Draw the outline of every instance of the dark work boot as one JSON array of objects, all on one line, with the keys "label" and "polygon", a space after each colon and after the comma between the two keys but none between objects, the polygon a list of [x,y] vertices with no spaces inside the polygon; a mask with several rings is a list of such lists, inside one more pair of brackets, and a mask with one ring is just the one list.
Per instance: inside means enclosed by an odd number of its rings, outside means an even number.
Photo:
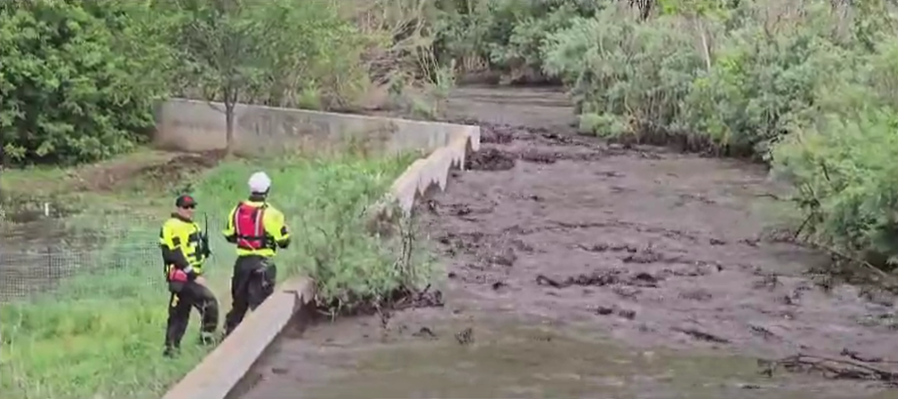
[{"label": "dark work boot", "polygon": [[178,356],[180,351],[177,347],[167,346],[163,352],[163,356],[169,358],[174,358]]}]

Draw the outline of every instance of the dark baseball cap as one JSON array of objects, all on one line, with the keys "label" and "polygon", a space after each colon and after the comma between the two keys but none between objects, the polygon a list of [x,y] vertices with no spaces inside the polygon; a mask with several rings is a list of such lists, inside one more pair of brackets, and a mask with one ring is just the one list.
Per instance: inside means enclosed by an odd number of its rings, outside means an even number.
[{"label": "dark baseball cap", "polygon": [[184,194],[186,195],[181,195],[177,198],[175,203],[176,207],[181,208],[194,208],[197,204],[195,200],[192,196]]}]

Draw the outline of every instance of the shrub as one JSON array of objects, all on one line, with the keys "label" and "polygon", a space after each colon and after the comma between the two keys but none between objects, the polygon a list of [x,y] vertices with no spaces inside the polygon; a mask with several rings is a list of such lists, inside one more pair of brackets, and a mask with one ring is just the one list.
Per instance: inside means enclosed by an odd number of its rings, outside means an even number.
[{"label": "shrub", "polygon": [[[701,66],[701,59],[689,36],[678,27],[680,21],[664,16],[649,24],[643,23],[617,9],[606,9],[593,18],[575,20],[572,27],[552,34],[546,42],[544,70],[550,75],[560,77],[571,84],[577,110],[581,115],[581,127],[603,136],[648,132],[672,125],[678,117],[680,104],[688,93],[695,75]],[[594,125],[588,121],[601,121]]]},{"label": "shrub", "polygon": [[473,2],[461,0],[454,0],[445,5],[438,21],[437,40],[437,51],[445,63],[452,58],[464,66],[466,60],[472,58],[485,60],[491,69],[511,75],[513,81],[523,78],[540,79],[543,60],[541,50],[548,36],[558,30],[568,27],[577,16],[590,16],[601,8],[602,2],[586,0],[494,0],[483,2]]},{"label": "shrub", "polygon": [[373,38],[367,37],[349,21],[340,17],[336,4],[295,0],[282,0],[275,2],[264,2],[263,8],[268,12],[269,25],[282,27],[274,43],[270,34],[265,39],[271,41],[270,46],[275,55],[271,67],[268,72],[270,81],[268,97],[262,96],[261,100],[268,105],[287,107],[310,106],[325,109],[344,106],[357,98],[368,87],[367,71],[362,61],[363,50]]},{"label": "shrub", "polygon": [[147,61],[147,57],[155,55],[158,46],[136,25],[120,19],[116,12],[125,12],[113,2],[104,3],[105,8],[86,5],[79,1],[9,1],[0,6],[0,93],[0,131],[3,137],[3,149],[8,163],[35,162],[73,162],[97,160],[129,149],[143,137],[139,134],[153,125],[152,102],[165,92],[165,82]]},{"label": "shrub", "polygon": [[774,34],[766,31],[764,26],[749,20],[726,34],[720,43],[711,69],[695,79],[682,107],[681,125],[692,131],[701,132],[722,148],[723,153],[731,155],[767,157],[770,145],[788,132],[793,119],[813,110],[816,105],[815,92],[820,84],[831,79],[850,64],[851,54],[829,39],[826,27],[833,25],[827,12],[812,10],[812,14],[796,25],[783,27]]},{"label": "shrub", "polygon": [[843,74],[843,79],[834,79],[819,89],[817,96],[820,112],[795,129],[774,147],[772,159],[775,173],[792,182],[796,189],[798,203],[808,219],[803,231],[812,241],[850,256],[857,254],[878,266],[891,268],[898,253],[898,214],[894,213],[898,206],[898,167],[895,163],[898,122],[898,112],[891,89],[895,87],[898,68],[898,39],[884,38],[875,45],[875,52],[857,58],[857,68]]}]

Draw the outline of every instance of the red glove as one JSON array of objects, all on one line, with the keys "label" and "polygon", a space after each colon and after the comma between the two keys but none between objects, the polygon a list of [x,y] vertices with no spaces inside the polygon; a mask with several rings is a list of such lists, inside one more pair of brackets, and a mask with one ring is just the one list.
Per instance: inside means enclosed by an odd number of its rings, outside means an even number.
[{"label": "red glove", "polygon": [[183,270],[177,269],[173,269],[169,275],[169,280],[172,282],[187,282],[188,280],[188,276]]}]

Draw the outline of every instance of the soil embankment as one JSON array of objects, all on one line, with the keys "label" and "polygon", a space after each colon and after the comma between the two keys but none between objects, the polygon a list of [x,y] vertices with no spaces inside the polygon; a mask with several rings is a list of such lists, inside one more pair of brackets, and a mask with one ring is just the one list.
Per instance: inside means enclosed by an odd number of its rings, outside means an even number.
[{"label": "soil embankment", "polygon": [[773,377],[760,376],[756,360],[804,353],[861,359],[898,353],[898,338],[890,324],[895,315],[891,299],[869,300],[855,286],[837,286],[826,292],[803,273],[827,257],[791,244],[764,238],[763,207],[771,189],[762,171],[740,163],[680,154],[656,148],[625,149],[569,134],[570,109],[561,94],[544,89],[526,91],[462,89],[449,101],[458,119],[477,120],[483,127],[484,149],[469,159],[468,171],[456,174],[447,191],[422,205],[423,225],[447,267],[446,307],[397,312],[389,318],[356,318],[311,328],[302,339],[283,338],[254,373],[259,383],[242,398],[435,397],[832,398],[889,397],[878,383],[828,379],[815,375],[774,373]]}]

